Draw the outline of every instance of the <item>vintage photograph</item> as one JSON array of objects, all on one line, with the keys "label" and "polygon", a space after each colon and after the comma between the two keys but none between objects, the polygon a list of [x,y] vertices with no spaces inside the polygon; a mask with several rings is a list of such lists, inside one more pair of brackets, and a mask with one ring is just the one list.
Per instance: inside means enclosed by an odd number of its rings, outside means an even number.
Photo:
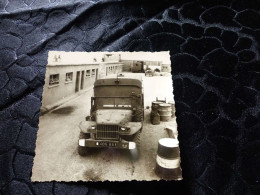
[{"label": "vintage photograph", "polygon": [[182,171],[180,165],[180,154],[175,109],[171,71],[171,64],[169,51],[161,52],[73,52],[49,51],[48,62],[46,66],[45,83],[43,90],[41,112],[37,137],[35,154],[31,180],[36,181],[127,181],[135,180],[139,181],[164,180],[182,180]]}]

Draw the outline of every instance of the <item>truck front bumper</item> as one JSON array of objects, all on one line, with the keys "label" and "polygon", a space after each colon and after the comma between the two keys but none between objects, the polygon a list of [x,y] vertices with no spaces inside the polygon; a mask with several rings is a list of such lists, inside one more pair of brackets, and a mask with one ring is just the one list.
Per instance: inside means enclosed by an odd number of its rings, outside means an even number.
[{"label": "truck front bumper", "polygon": [[124,140],[118,141],[107,140],[103,140],[85,139],[79,139],[79,146],[83,147],[96,148],[113,148],[128,149],[132,150],[136,148],[136,143],[134,142],[129,142]]}]

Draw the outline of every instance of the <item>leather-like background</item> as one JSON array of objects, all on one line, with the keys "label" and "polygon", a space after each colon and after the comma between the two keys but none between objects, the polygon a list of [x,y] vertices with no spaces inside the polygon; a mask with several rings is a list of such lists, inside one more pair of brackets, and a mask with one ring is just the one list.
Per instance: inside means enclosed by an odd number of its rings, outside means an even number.
[{"label": "leather-like background", "polygon": [[[41,0],[0,0],[0,147],[0,194],[105,194],[121,192],[132,193],[151,193],[158,194],[179,192],[181,194],[189,193],[198,194],[254,194],[259,190],[260,176],[260,94],[259,33],[260,27],[259,0],[229,0],[212,1],[208,0],[194,1],[167,1],[161,0],[154,3],[150,1],[125,1]],[[75,51],[161,51],[170,50],[173,69],[174,88],[183,173],[184,180],[180,182],[163,182],[83,183],[60,183],[56,182],[42,183],[30,183],[38,124],[39,111],[47,61],[48,50]]]}]

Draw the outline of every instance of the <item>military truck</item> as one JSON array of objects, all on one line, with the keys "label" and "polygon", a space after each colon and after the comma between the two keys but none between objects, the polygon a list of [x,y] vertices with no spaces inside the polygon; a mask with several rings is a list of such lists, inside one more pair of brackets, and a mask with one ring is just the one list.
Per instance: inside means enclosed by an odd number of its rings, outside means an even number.
[{"label": "military truck", "polygon": [[144,73],[144,62],[142,61],[137,61],[137,62],[133,64],[132,71],[134,73]]},{"label": "military truck", "polygon": [[78,150],[79,155],[86,155],[91,148],[116,148],[132,150],[139,150],[140,142],[140,136],[143,128],[144,112],[144,99],[141,75],[124,75],[119,75],[107,78],[96,80],[94,84],[94,94],[91,98],[91,103],[90,116],[86,117],[86,121],[80,123],[81,132],[79,137]]},{"label": "military truck", "polygon": [[153,71],[149,68],[147,68],[145,72],[145,76],[153,76]]}]

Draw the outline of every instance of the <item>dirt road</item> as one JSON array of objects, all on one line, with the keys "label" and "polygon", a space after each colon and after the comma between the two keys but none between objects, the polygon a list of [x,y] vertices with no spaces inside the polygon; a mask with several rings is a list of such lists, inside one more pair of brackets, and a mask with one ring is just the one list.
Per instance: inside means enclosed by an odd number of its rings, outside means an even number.
[{"label": "dirt road", "polygon": [[[49,181],[53,180],[60,181],[69,181],[88,180],[101,181],[108,180],[112,181],[136,180],[160,180],[154,172],[157,149],[159,138],[168,137],[167,133],[163,127],[170,126],[175,129],[175,135],[177,135],[177,126],[174,118],[169,122],[163,122],[159,125],[152,125],[149,120],[151,109],[145,110],[145,118],[143,130],[141,137],[141,146],[139,159],[136,159],[134,153],[127,150],[105,149],[98,149],[90,155],[85,157],[79,156],[77,152],[78,138],[80,131],[78,125],[89,114],[90,106],[90,99],[92,95],[92,90],[83,94],[77,98],[63,105],[55,110],[40,117],[39,128],[36,145],[36,154],[33,168],[32,181]],[[143,77],[144,81],[144,92],[145,106],[151,106],[151,101],[153,101],[158,97],[161,99],[166,97],[167,101],[173,99],[172,92],[172,84],[171,77]]]}]

